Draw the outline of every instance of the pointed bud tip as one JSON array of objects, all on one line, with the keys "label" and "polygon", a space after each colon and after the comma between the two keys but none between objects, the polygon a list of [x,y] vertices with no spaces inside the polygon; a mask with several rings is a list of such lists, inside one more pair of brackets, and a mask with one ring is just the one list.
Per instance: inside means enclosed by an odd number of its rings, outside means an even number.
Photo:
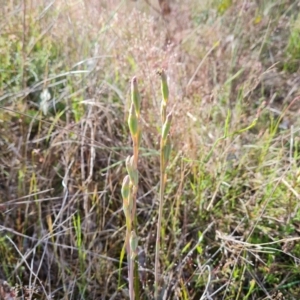
[{"label": "pointed bud tip", "polygon": [[160,76],[165,76],[165,71],[162,67],[161,69],[158,69],[156,73]]}]

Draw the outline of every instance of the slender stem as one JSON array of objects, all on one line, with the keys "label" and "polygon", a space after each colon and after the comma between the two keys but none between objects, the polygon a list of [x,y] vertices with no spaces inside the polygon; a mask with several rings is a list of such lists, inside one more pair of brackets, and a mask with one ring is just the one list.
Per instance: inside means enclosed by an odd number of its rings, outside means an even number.
[{"label": "slender stem", "polygon": [[[133,188],[133,203],[132,212],[133,228],[135,231],[136,224],[136,220],[135,216],[136,212],[136,202],[137,188],[135,185]],[[135,168],[137,168],[138,162],[138,141],[136,137],[134,137],[133,140],[133,150],[134,162]]]},{"label": "slender stem", "polygon": [[[129,282],[130,300],[134,300],[135,296],[134,292],[135,288],[134,272],[135,264],[134,265],[135,260],[132,256],[132,252],[131,248],[129,244],[129,240],[130,232],[128,232],[128,249],[127,254],[128,252],[129,272]],[[132,227],[135,231],[137,223],[136,218],[136,199],[138,186],[133,186],[132,189],[132,197],[133,203],[131,215]],[[134,164],[135,168],[137,168],[138,162],[138,141],[136,137],[132,137],[133,141],[133,148]]]},{"label": "slender stem", "polygon": [[165,184],[165,171],[163,157],[162,145],[163,143],[161,139],[160,160],[160,186],[159,207],[159,211],[157,228],[156,243],[155,264],[155,299],[158,299],[159,289],[159,283],[160,279],[159,270],[159,261],[160,241],[161,225],[162,221],[163,207],[164,194]]},{"label": "slender stem", "polygon": [[134,290],[134,259],[131,258],[132,254],[132,252],[129,245],[129,248],[129,266],[129,282],[130,296],[130,300],[134,300],[135,299]]},{"label": "slender stem", "polygon": [[128,271],[129,288],[129,292],[130,300],[134,300],[134,296],[133,279],[133,266],[131,256],[131,250],[129,241],[130,235],[130,230],[131,229],[127,228],[126,233],[126,247],[127,253]]},{"label": "slender stem", "polygon": [[[139,121],[140,113],[140,96],[138,90],[136,77],[133,77],[131,84],[131,98],[132,100],[128,119],[128,123],[130,131],[133,144],[133,162],[131,157],[129,157],[129,161],[127,161],[128,167],[128,174],[132,176],[130,186],[131,192],[130,196],[129,211],[125,211],[128,213],[128,217],[126,237],[126,244],[128,267],[129,290],[130,300],[134,300],[136,296],[139,299],[139,279],[137,275],[138,270],[136,261],[135,257],[137,248],[137,241],[136,232],[137,228],[136,207],[136,201],[138,186],[138,176],[137,172],[138,168],[139,142],[140,135],[141,129]],[[132,236],[132,228],[134,234]]]},{"label": "slender stem", "polygon": [[[139,288],[138,269],[138,265],[136,262],[136,258],[132,259],[131,258],[132,268],[133,288],[135,292],[135,296],[136,296],[138,300],[139,296]],[[132,216],[132,220],[133,224],[132,225],[133,229],[137,231],[137,227],[136,206],[136,200],[137,196],[138,186],[134,186],[133,189],[133,199]],[[136,170],[138,165],[139,151],[139,143],[137,135],[133,140],[133,146],[134,160],[134,164],[136,168]]]},{"label": "slender stem", "polygon": [[[165,185],[165,172],[166,168],[164,160],[163,146],[164,140],[163,142],[163,137],[161,137],[160,144],[160,185],[159,206],[158,222],[157,227],[156,241],[155,262],[155,290],[154,299],[158,300],[159,290],[160,275],[159,272],[159,261],[160,243],[161,227],[163,211],[163,205]],[[161,109],[161,113],[162,125],[163,126],[166,120],[166,105],[162,105]],[[163,92],[162,93],[163,97],[165,96]]]}]

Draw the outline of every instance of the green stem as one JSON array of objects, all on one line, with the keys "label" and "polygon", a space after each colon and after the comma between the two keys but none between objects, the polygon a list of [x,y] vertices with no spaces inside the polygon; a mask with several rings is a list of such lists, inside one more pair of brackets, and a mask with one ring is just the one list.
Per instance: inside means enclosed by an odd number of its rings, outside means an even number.
[{"label": "green stem", "polygon": [[155,263],[155,299],[158,299],[159,289],[160,274],[159,273],[159,261],[160,241],[161,227],[163,211],[164,190],[165,188],[165,170],[162,147],[163,143],[161,139],[160,158],[160,185],[159,206],[159,211],[157,229],[156,242]]},{"label": "green stem", "polygon": [[[138,268],[138,264],[136,263],[136,259],[132,259],[131,256],[131,249],[130,251],[130,269],[131,271],[130,276],[130,280],[132,280],[132,287],[134,295],[136,299],[139,299],[139,287]],[[138,187],[137,186],[133,186],[133,192],[132,196],[133,200],[132,213],[131,217],[133,230],[137,230],[136,206],[136,199]],[[138,138],[139,137],[136,136],[132,137],[133,141],[133,147],[134,165],[137,170],[138,160],[139,151],[138,144]]]},{"label": "green stem", "polygon": [[126,234],[126,247],[127,253],[128,271],[129,288],[129,292],[130,300],[134,300],[134,294],[133,277],[133,266],[131,256],[131,250],[129,241],[130,235],[130,229],[131,228],[127,227]]},{"label": "green stem", "polygon": [[132,253],[131,252],[130,245],[129,247],[129,286],[130,296],[130,300],[134,300],[135,299],[134,288],[134,259],[131,258]]}]

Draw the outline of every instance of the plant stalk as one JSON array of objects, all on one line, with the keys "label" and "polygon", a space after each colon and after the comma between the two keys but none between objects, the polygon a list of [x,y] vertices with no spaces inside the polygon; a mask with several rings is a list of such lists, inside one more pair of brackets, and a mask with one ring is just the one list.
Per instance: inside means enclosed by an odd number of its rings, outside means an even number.
[{"label": "plant stalk", "polygon": [[159,268],[159,261],[160,241],[161,225],[162,221],[163,207],[164,194],[165,184],[165,172],[163,155],[162,146],[162,142],[161,140],[160,163],[160,184],[159,205],[159,211],[157,229],[156,241],[155,262],[155,299],[158,299],[159,291],[159,283],[160,279]]}]

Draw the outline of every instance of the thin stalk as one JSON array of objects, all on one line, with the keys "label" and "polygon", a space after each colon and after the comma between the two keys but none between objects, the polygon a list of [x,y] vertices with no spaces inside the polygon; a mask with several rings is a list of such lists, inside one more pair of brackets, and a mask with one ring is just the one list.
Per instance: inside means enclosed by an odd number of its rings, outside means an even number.
[{"label": "thin stalk", "polygon": [[[129,292],[130,300],[134,300],[136,296],[139,299],[139,287],[138,268],[135,257],[138,245],[138,238],[136,234],[137,225],[136,210],[136,199],[138,187],[138,166],[139,144],[141,129],[139,119],[140,115],[141,99],[138,89],[136,77],[133,77],[131,84],[131,105],[128,118],[128,123],[133,144],[133,156],[126,158],[126,166],[128,174],[124,179],[122,192],[123,200],[124,211],[126,218],[126,228],[127,226],[125,241],[126,245],[128,268]],[[130,184],[128,181],[130,178]]]},{"label": "thin stalk", "polygon": [[[131,258],[132,254],[131,248],[128,240],[128,253],[127,257],[129,264],[129,288],[130,300],[134,300],[135,299],[134,290],[134,260]],[[130,234],[129,232],[128,237]]]},{"label": "thin stalk", "polygon": [[165,178],[165,172],[163,162],[164,161],[163,156],[162,146],[162,142],[161,140],[160,153],[160,184],[159,205],[159,211],[157,229],[156,242],[155,263],[155,299],[158,299],[159,289],[159,283],[160,279],[159,270],[159,259],[160,243],[161,223],[162,223],[163,205],[165,184],[164,176]]},{"label": "thin stalk", "polygon": [[[133,281],[133,289],[135,292],[135,294],[138,298],[139,292],[138,265],[135,263],[136,259],[132,257],[132,252],[131,250],[130,265],[131,273],[130,275]],[[133,186],[132,191],[133,189],[133,196],[132,194],[133,199],[132,214],[133,230],[137,230],[136,206],[136,200],[138,187],[137,186]],[[136,136],[133,140],[133,149],[134,161],[134,165],[137,169],[138,161],[138,156],[139,152],[138,143],[138,139]]]},{"label": "thin stalk", "polygon": [[128,270],[129,291],[130,300],[134,300],[135,299],[134,295],[133,276],[133,266],[131,258],[132,253],[131,251],[130,242],[131,222],[127,215],[126,217],[126,233],[125,242],[127,254]]},{"label": "thin stalk", "polygon": [[[138,188],[137,186],[133,186],[133,202],[132,213],[133,227],[135,231],[136,229],[136,220],[135,216],[136,210],[136,204],[137,188]],[[139,153],[138,145],[138,141],[136,137],[134,137],[133,140],[133,148],[134,164],[135,168],[137,168],[138,162],[138,151]]]},{"label": "thin stalk", "polygon": [[172,117],[171,112],[167,117],[167,105],[169,96],[169,92],[166,73],[162,70],[158,72],[161,78],[161,90],[162,96],[161,109],[162,133],[160,143],[160,182],[159,205],[159,210],[157,228],[156,242],[155,261],[155,282],[154,284],[155,288],[155,292],[154,296],[156,300],[158,300],[159,294],[159,285],[160,281],[159,266],[159,257],[160,247],[161,231],[163,210],[164,198],[165,187],[166,181],[166,169],[169,159],[171,146],[170,142],[169,133]]}]

